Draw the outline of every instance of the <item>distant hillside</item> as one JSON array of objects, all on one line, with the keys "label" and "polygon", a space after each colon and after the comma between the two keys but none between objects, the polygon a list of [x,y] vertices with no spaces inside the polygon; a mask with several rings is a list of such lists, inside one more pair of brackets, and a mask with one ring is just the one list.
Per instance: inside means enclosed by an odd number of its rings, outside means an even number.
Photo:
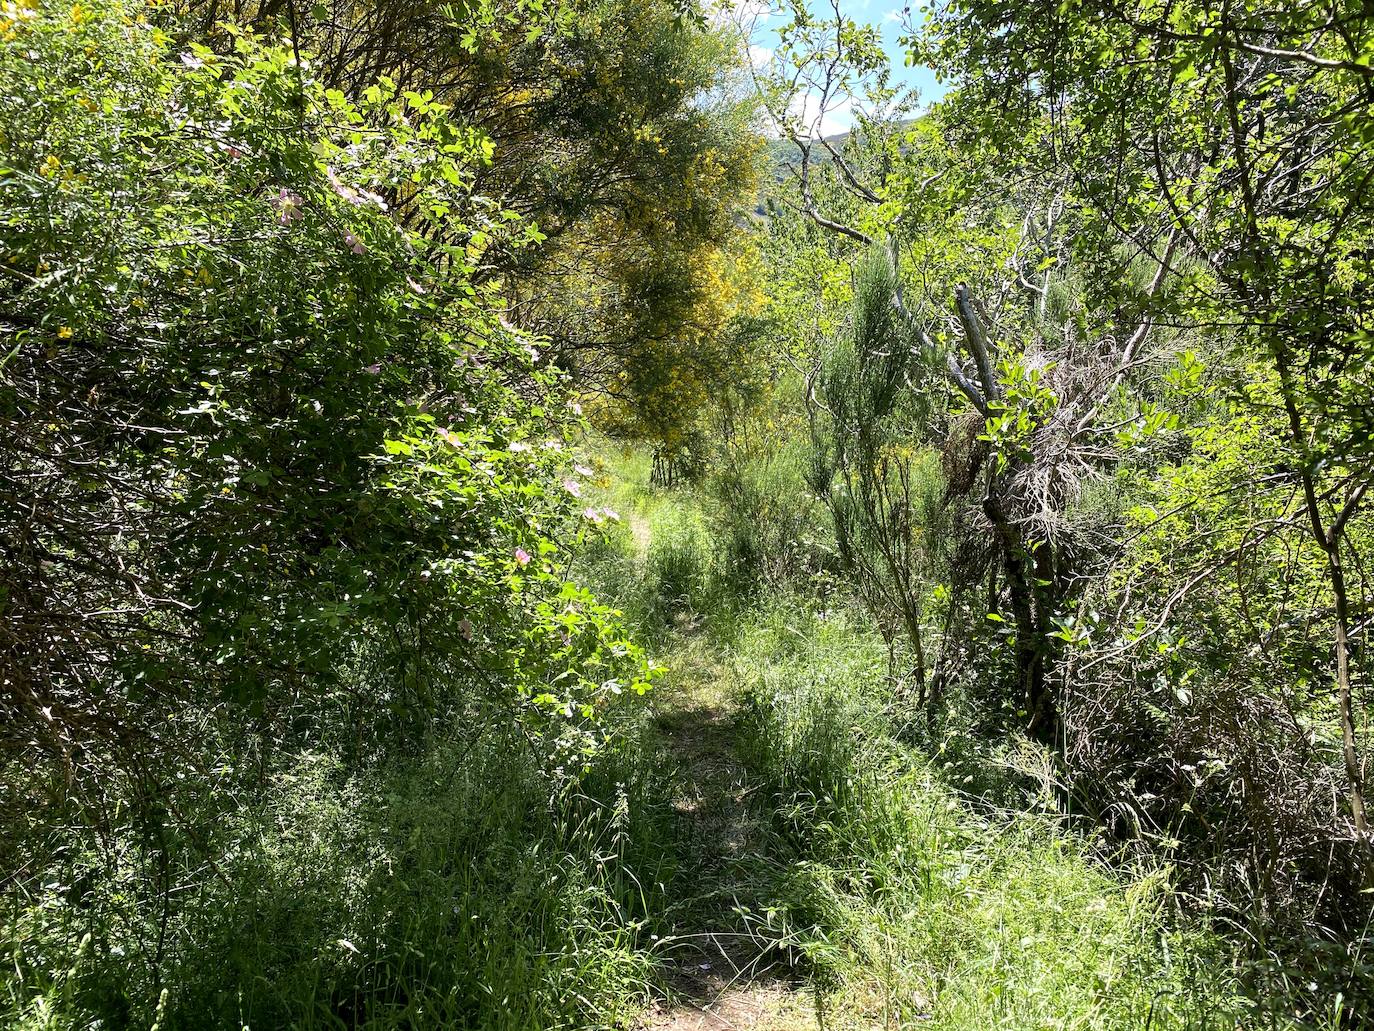
[{"label": "distant hillside", "polygon": [[[799,165],[800,157],[797,147],[790,139],[782,138],[767,139],[768,171],[760,188],[754,212],[757,217],[767,218],[767,199],[777,196],[778,189]],[[817,145],[812,148],[811,158],[813,165],[828,165],[833,159],[825,147]],[[823,138],[835,151],[843,151],[852,133],[848,131]],[[904,119],[900,124],[900,128],[905,129],[915,124],[920,118]]]},{"label": "distant hillside", "polygon": [[[776,182],[782,182],[790,173],[789,164],[795,168],[800,159],[797,148],[791,140],[784,138],[769,139],[767,144],[769,159],[770,178]],[[842,150],[849,138],[850,133],[846,132],[824,138],[835,150]],[[831,159],[829,153],[819,145],[813,148],[812,157],[813,162],[828,163]]]}]

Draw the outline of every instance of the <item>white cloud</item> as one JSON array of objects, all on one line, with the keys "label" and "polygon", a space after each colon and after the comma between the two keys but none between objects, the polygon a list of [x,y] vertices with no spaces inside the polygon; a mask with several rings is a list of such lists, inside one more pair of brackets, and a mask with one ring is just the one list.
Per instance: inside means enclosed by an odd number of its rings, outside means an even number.
[{"label": "white cloud", "polygon": [[813,93],[805,93],[793,98],[787,113],[803,138],[827,137],[846,132],[850,129],[854,118],[854,103],[852,98],[834,99],[822,111],[819,96]]},{"label": "white cloud", "polygon": [[748,49],[750,62],[756,70],[765,66],[772,60],[775,49],[757,45],[750,45]]}]

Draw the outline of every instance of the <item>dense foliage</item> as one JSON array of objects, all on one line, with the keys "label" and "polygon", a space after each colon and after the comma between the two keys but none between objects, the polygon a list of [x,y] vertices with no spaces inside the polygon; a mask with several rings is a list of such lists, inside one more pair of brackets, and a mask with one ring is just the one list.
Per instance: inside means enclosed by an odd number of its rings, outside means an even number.
[{"label": "dense foliage", "polygon": [[[198,868],[236,885],[228,855],[248,846],[239,814],[272,807],[273,781],[312,753],[344,776],[472,736],[476,726],[521,728],[537,766],[577,771],[597,741],[596,715],[647,685],[648,665],[608,610],[566,576],[567,548],[603,514],[586,508],[569,441],[575,423],[562,377],[503,316],[498,284],[478,274],[484,244],[517,251],[542,242],[536,225],[476,193],[477,173],[492,160],[489,142],[444,105],[384,78],[353,99],[321,84],[295,50],[238,30],[224,51],[177,41],[134,5],[46,8],[24,3],[6,8],[0,88],[4,127],[0,214],[5,241],[0,396],[4,551],[1,572],[6,872],[39,897],[44,920],[29,928],[14,959],[19,976],[104,907],[134,921],[163,909],[123,995],[134,1019],[146,1019],[164,968],[196,932],[168,921],[167,891]],[[98,963],[132,947],[97,935]]]},{"label": "dense foliage", "polygon": [[[584,629],[582,618],[538,620],[553,530],[574,516],[571,492],[543,486],[560,467],[572,476],[555,414],[558,381],[533,366],[530,346],[498,321],[490,289],[476,288],[464,248],[425,238],[431,219],[519,243],[539,235],[511,213],[489,213],[471,193],[469,169],[484,161],[479,140],[423,97],[374,86],[360,108],[304,79],[290,52],[241,37],[233,54],[171,50],[168,38],[116,11],[24,19],[13,43],[39,60],[8,60],[6,188],[9,338],[5,398],[8,491],[27,502],[7,509],[9,647],[27,672],[10,728],[40,737],[150,730],[190,697],[234,702],[269,723],[330,697],[346,707],[344,683],[366,681],[368,736],[385,734],[378,706],[402,723],[438,676],[423,667],[490,644],[537,683],[577,669],[557,632]],[[399,229],[387,213],[401,203],[417,212],[410,231]],[[559,704],[585,701],[571,686]]]},{"label": "dense foliage", "polygon": [[[0,1],[0,952],[0,1021],[18,1026],[635,1028],[650,1005],[723,961],[745,982],[780,964],[824,1027],[1365,1027],[1373,1017],[1374,844],[1367,808],[1374,544],[1374,338],[1369,321],[1374,19],[1363,6],[1272,2],[1028,4],[965,0],[902,13],[903,48],[951,87],[934,106],[897,86],[879,28],[798,3],[768,50],[752,52],[732,9],[659,0],[475,0],[465,3]],[[818,131],[836,105],[856,119],[843,138]]]},{"label": "dense foliage", "polygon": [[[912,59],[933,65],[955,89],[915,121],[912,99],[892,90],[875,40],[836,9],[828,20],[800,10],[767,77],[798,159],[770,235],[769,261],[785,293],[786,349],[804,340],[805,393],[823,463],[816,486],[831,502],[840,556],[880,618],[901,631],[907,659],[892,668],[928,706],[934,741],[972,729],[992,740],[1025,732],[1052,749],[1065,806],[1170,858],[1204,906],[1238,922],[1276,965],[1270,988],[1305,969],[1311,1007],[1368,996],[1370,837],[1364,802],[1369,697],[1369,352],[1365,308],[1370,22],[1365,11],[1314,5],[1015,5],[975,2],[933,6],[905,22]],[[799,82],[820,93],[812,112],[859,94],[865,114],[841,148],[782,115]],[[858,269],[849,280],[814,273],[810,290],[796,268]]]}]

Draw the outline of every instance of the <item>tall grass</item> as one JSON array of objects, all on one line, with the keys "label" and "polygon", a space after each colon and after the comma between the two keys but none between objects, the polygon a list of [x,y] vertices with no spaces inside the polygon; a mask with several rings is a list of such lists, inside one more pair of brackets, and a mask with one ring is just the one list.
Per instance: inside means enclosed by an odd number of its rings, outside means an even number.
[{"label": "tall grass", "polygon": [[[52,881],[32,898],[7,894],[5,965],[0,974],[0,1025],[21,1028],[476,1028],[510,1031],[630,1028],[667,979],[662,957],[675,925],[716,919],[686,910],[709,906],[801,961],[813,1007],[787,1027],[990,1029],[1283,1027],[1242,1000],[1226,947],[1175,903],[1166,868],[1125,868],[1103,843],[1064,826],[1054,807],[1005,785],[983,797],[969,757],[950,762],[912,746],[910,706],[890,685],[884,642],[837,585],[822,593],[738,583],[738,549],[714,532],[711,495],[651,489],[641,454],[601,447],[598,503],[621,514],[583,548],[580,571],[620,605],[673,669],[658,691],[694,692],[692,706],[651,700],[611,713],[612,740],[579,771],[562,770],[509,720],[462,726],[413,757],[345,768],[327,743],[268,760],[257,778],[227,768],[205,783],[205,798],[223,811],[215,840],[172,849],[159,827],[73,830]],[[709,708],[719,721],[706,745],[733,749],[743,783],[722,785],[716,801],[749,806],[749,852],[707,863],[673,803],[683,785],[664,736]]]},{"label": "tall grass", "polygon": [[460,735],[413,761],[347,774],[327,751],[303,752],[282,765],[259,796],[227,816],[212,856],[182,862],[213,865],[207,876],[182,876],[194,891],[171,890],[164,904],[147,901],[147,878],[165,859],[133,836],[90,847],[70,868],[105,871],[79,899],[69,879],[57,880],[7,918],[6,974],[0,989],[0,1023],[7,1027],[336,1028],[469,1027],[501,1030],[624,1027],[646,1002],[654,974],[642,922],[660,907],[674,853],[661,770],[631,724],[579,779],[547,777],[518,730],[491,726],[478,736]]},{"label": "tall grass", "polygon": [[[701,538],[715,500],[709,492],[667,494],[620,480],[607,480],[618,504],[647,530],[650,547],[638,567],[626,556],[637,599],[673,595],[694,606],[726,605],[699,613],[707,638],[675,653],[680,663],[703,665],[703,676],[728,671],[718,691],[738,699],[737,745],[771,825],[765,846],[751,860],[747,882],[730,886],[751,904],[761,934],[806,959],[825,1028],[1224,1028],[1261,1025],[1239,990],[1232,950],[1182,907],[1171,891],[1168,869],[1122,865],[1109,846],[1065,825],[1050,798],[1038,799],[964,747],[937,756],[909,744],[916,715],[890,685],[886,648],[867,618],[836,584],[826,593],[763,589],[740,601],[730,538]],[[661,626],[662,613],[647,605],[637,611],[652,626]],[[622,468],[626,456],[603,451],[603,468]],[[709,671],[699,655],[703,646],[714,649]],[[725,584],[702,590],[712,575]]]},{"label": "tall grass", "polygon": [[598,440],[594,462],[599,474],[596,481],[601,500],[620,516],[603,527],[579,558],[587,578],[598,584],[599,592],[624,611],[643,637],[664,646],[672,642],[672,632],[701,630],[708,619],[718,629],[732,623],[737,600],[732,591],[710,521],[698,497],[690,487],[668,489],[649,485],[648,466],[640,449]]},{"label": "tall grass", "polygon": [[742,734],[751,766],[771,796],[780,867],[776,905],[786,914],[794,940],[832,989],[828,1004],[834,1026],[973,1028],[1219,1028],[1236,1026],[1243,1010],[1220,943],[1186,920],[1176,920],[1165,869],[1138,870],[1129,875],[1107,866],[1095,844],[1070,833],[1046,812],[1017,813],[983,808],[945,784],[929,760],[897,739],[903,703],[886,688],[884,649],[859,616],[843,609],[821,613],[813,604],[776,602],[740,638],[734,661],[748,701]]}]

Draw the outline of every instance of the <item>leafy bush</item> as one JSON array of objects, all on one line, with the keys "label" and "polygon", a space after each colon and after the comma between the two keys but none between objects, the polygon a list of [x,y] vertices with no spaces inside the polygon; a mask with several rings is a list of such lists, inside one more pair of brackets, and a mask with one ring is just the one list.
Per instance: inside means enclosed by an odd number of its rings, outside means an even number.
[{"label": "leafy bush", "polygon": [[[457,915],[427,910],[424,877],[457,899],[465,879],[514,905],[517,887],[566,876],[569,894],[550,897],[548,924],[483,911],[518,944],[494,962],[539,965],[625,927],[585,843],[555,847],[565,803],[550,800],[593,760],[600,718],[647,685],[648,666],[609,610],[564,576],[561,560],[584,526],[560,378],[538,362],[535,346],[506,325],[484,261],[539,240],[537,229],[472,190],[476,172],[491,160],[490,142],[430,98],[382,80],[354,102],[312,79],[309,56],[237,31],[227,53],[175,42],[155,11],[125,0],[52,7],[19,0],[0,9],[0,497],[0,815],[7,886],[7,1004],[15,1020],[126,1023],[409,1022],[420,1004],[457,1016],[498,1004],[454,995],[460,985],[509,984],[531,1026],[572,1005],[558,978],[476,977],[462,955],[416,958],[456,932]],[[485,818],[511,816],[510,867],[462,866],[496,830]],[[513,814],[542,810],[532,830]],[[432,767],[450,756],[447,784]]]}]

